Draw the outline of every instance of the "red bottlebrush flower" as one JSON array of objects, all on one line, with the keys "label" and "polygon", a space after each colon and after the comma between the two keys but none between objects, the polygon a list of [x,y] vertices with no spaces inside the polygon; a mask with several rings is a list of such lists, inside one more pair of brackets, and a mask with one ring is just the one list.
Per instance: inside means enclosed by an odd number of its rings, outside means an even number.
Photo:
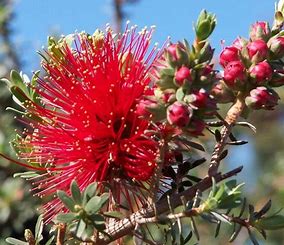
[{"label": "red bottlebrush flower", "polygon": [[269,38],[270,34],[270,30],[268,22],[260,21],[261,22],[257,22],[251,26],[250,35],[251,40],[256,40],[260,39],[267,40]]},{"label": "red bottlebrush flower", "polygon": [[167,119],[170,124],[173,125],[180,127],[184,127],[188,125],[190,121],[192,114],[192,109],[187,105],[181,102],[179,102],[177,101],[168,107],[167,112]]},{"label": "red bottlebrush flower", "polygon": [[262,61],[267,58],[269,51],[268,47],[265,41],[261,40],[257,40],[248,44],[247,47],[249,57],[254,63]]},{"label": "red bottlebrush flower", "polygon": [[175,79],[176,83],[180,86],[184,85],[185,80],[192,81],[191,74],[191,72],[189,68],[184,66],[183,65],[180,69],[179,68],[175,74]]},{"label": "red bottlebrush flower", "polygon": [[254,66],[253,66],[249,69],[250,75],[253,79],[254,78],[258,86],[259,85],[263,85],[263,84],[271,79],[272,75],[273,72],[271,66],[267,63],[269,62],[264,61],[259,63]]},{"label": "red bottlebrush flower", "polygon": [[[160,54],[156,53],[154,48],[147,54],[153,29],[143,30],[138,34],[135,28],[127,29],[125,33],[114,37],[112,31],[108,28],[105,34],[93,36],[82,33],[77,35],[73,44],[69,46],[66,41],[56,45],[56,53],[52,49],[44,56],[48,57],[42,61],[42,65],[47,75],[43,78],[39,78],[35,90],[40,98],[41,104],[33,103],[26,107],[27,113],[35,116],[27,119],[30,129],[24,132],[22,139],[18,141],[19,157],[34,164],[29,165],[47,172],[33,183],[38,196],[54,196],[57,190],[69,191],[72,180],[76,180],[81,190],[94,181],[107,182],[114,185],[115,191],[112,195],[119,201],[121,196],[129,197],[127,187],[123,188],[127,181],[133,183],[150,180],[156,165],[157,143],[144,135],[149,126],[150,122],[140,117],[135,112],[139,97],[143,98],[150,82],[149,76],[153,63]],[[44,205],[47,222],[60,211],[64,210],[58,198]]]},{"label": "red bottlebrush flower", "polygon": [[220,57],[220,63],[223,67],[227,67],[226,66],[229,62],[236,61],[240,60],[239,55],[239,49],[233,46],[229,46],[231,47],[227,47],[221,52]]},{"label": "red bottlebrush flower", "polygon": [[241,61],[231,61],[226,67],[224,71],[224,80],[226,84],[230,87],[234,87],[234,86],[238,81],[241,82],[245,80],[246,76],[246,71],[245,67]]}]

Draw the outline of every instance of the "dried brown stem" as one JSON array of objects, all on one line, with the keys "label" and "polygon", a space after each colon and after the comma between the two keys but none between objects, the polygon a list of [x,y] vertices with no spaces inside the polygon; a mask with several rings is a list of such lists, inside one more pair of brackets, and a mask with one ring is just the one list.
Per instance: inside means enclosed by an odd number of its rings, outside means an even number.
[{"label": "dried brown stem", "polygon": [[57,225],[59,226],[58,227],[57,236],[56,245],[62,245],[64,244],[66,229],[66,225],[62,223],[61,223]]},{"label": "dried brown stem", "polygon": [[212,154],[211,161],[208,173],[209,176],[214,176],[218,171],[219,166],[220,162],[220,156],[224,149],[226,145],[227,141],[228,138],[231,133],[232,129],[243,111],[245,107],[245,105],[244,96],[240,93],[235,102],[229,110],[226,117],[224,121],[224,125],[222,128],[221,133],[221,137],[220,141],[216,143],[214,150]]},{"label": "dried brown stem", "polygon": [[[132,214],[131,216],[120,221],[108,224],[107,229],[104,231],[110,235],[110,237],[103,237],[95,244],[100,245],[104,245],[108,244],[112,241],[114,241],[126,235],[131,233],[137,224],[139,220],[146,218],[150,218],[155,216],[154,207],[148,207],[150,208],[140,210]],[[188,201],[193,199],[195,195],[197,190],[202,192],[208,189],[212,186],[212,178],[208,176],[193,186],[186,190],[178,194],[174,194],[170,197],[170,201],[172,208],[182,205],[182,200]],[[218,173],[213,176],[216,182],[217,183],[223,180],[231,177],[239,173],[242,169],[242,166],[224,174]],[[162,199],[157,203],[156,208],[158,215],[169,211],[169,207],[167,199]]]}]

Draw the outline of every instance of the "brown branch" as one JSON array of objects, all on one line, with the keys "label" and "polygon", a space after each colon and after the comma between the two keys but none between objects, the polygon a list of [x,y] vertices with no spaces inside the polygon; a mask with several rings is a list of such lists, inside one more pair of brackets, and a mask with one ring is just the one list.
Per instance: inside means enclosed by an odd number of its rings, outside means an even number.
[{"label": "brown branch", "polygon": [[62,245],[64,244],[66,229],[66,225],[62,223],[61,223],[57,225],[59,226],[58,227],[57,236],[56,245]]},{"label": "brown branch", "polygon": [[[100,245],[104,245],[108,244],[112,241],[114,241],[128,234],[130,234],[135,227],[138,222],[137,221],[142,219],[151,217],[155,216],[154,207],[148,207],[150,208],[140,210],[134,213],[127,218],[123,219],[120,221],[108,224],[107,229],[104,231],[111,236],[109,237],[101,237],[99,241],[95,244]],[[178,194],[174,194],[170,197],[170,201],[172,208],[182,205],[182,200],[188,201],[193,199],[196,193],[199,189],[202,192],[208,189],[212,186],[212,178],[208,176],[193,186],[186,190]],[[239,173],[242,169],[242,166],[224,174],[218,173],[213,176],[216,182],[217,183],[223,180],[231,177]],[[167,199],[163,199],[158,202],[156,206],[157,214],[165,213],[169,211],[169,207]]]},{"label": "brown branch", "polygon": [[226,117],[224,121],[224,125],[222,128],[221,133],[221,137],[220,141],[216,143],[214,150],[212,154],[210,166],[208,171],[208,175],[210,176],[214,176],[218,171],[219,166],[220,162],[220,156],[224,149],[226,145],[227,141],[228,138],[231,133],[232,129],[243,111],[245,107],[244,95],[240,93],[235,102],[229,110]]}]

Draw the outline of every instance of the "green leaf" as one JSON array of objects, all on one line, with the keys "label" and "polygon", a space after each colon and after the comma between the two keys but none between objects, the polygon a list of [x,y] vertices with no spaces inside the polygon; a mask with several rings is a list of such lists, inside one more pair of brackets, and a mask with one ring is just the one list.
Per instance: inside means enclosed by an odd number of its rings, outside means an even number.
[{"label": "green leaf", "polygon": [[76,204],[77,204],[81,205],[82,203],[82,197],[80,189],[75,180],[73,180],[71,184],[71,191],[72,197]]},{"label": "green leaf", "polygon": [[5,78],[1,78],[0,81],[1,82],[5,83],[8,87],[11,87],[12,85],[11,81]]},{"label": "green leaf", "polygon": [[51,245],[55,237],[54,235],[44,244],[47,245]]},{"label": "green leaf", "polygon": [[69,197],[64,191],[58,190],[57,193],[58,198],[61,200],[65,207],[69,209],[70,211],[75,212],[75,203],[72,198]]},{"label": "green leaf", "polygon": [[94,223],[95,228],[100,231],[104,230],[105,228],[105,220],[103,216],[99,214],[94,214],[93,216],[92,214],[92,219]]},{"label": "green leaf", "polygon": [[97,183],[95,182],[91,184],[87,186],[88,187],[84,190],[83,195],[83,205],[87,205],[86,204],[90,199],[92,197],[95,195],[97,188]]},{"label": "green leaf", "polygon": [[38,241],[42,240],[42,236],[43,226],[44,225],[43,220],[43,215],[39,215],[35,228],[35,240]]},{"label": "green leaf", "polygon": [[176,94],[176,98],[178,101],[182,101],[185,95],[185,94],[182,87],[181,87],[177,89]]},{"label": "green leaf", "polygon": [[69,223],[76,219],[77,214],[73,213],[61,213],[56,216],[56,220],[63,223]]},{"label": "green leaf", "polygon": [[260,219],[256,222],[255,223],[255,227],[266,230],[276,230],[284,228],[284,216],[282,215],[274,215],[276,216],[265,217]]},{"label": "green leaf", "polygon": [[86,224],[81,218],[77,225],[76,230],[76,236],[80,238],[83,234],[85,230],[86,226]]},{"label": "green leaf", "polygon": [[24,82],[22,78],[19,73],[15,70],[12,70],[10,74],[10,77],[14,85],[21,87],[23,87],[21,86],[25,83]]},{"label": "green leaf", "polygon": [[19,245],[30,245],[26,242],[24,242],[20,240],[10,237],[7,237],[5,241],[10,244]]},{"label": "green leaf", "polygon": [[123,214],[121,212],[115,211],[110,211],[102,213],[104,214],[104,216],[112,218],[121,219],[123,218]]},{"label": "green leaf", "polygon": [[93,214],[100,210],[101,206],[102,208],[101,201],[101,197],[97,196],[95,196],[91,198],[88,202],[85,207],[85,211],[89,214]]},{"label": "green leaf", "polygon": [[39,176],[39,174],[33,171],[26,171],[28,172],[16,173],[12,176],[15,178],[16,177],[20,177],[26,179],[27,179]]}]

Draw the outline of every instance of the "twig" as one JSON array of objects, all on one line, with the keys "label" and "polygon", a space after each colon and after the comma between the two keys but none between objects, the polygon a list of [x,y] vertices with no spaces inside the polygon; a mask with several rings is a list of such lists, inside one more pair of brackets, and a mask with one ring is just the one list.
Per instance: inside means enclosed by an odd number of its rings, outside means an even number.
[{"label": "twig", "polygon": [[237,98],[235,102],[229,110],[225,119],[224,124],[221,131],[221,137],[220,141],[216,143],[214,150],[212,154],[210,166],[208,171],[208,175],[210,176],[214,176],[218,171],[219,166],[220,162],[220,156],[222,153],[227,143],[227,140],[230,134],[233,127],[237,121],[243,111],[245,107],[244,95],[240,94]]},{"label": "twig", "polygon": [[64,244],[66,229],[66,225],[62,223],[61,223],[57,225],[59,226],[58,227],[57,236],[56,245],[62,245]]},{"label": "twig", "polygon": [[[140,210],[134,213],[127,218],[123,219],[119,221],[108,224],[107,229],[104,231],[111,236],[109,237],[101,237],[99,241],[95,244],[100,245],[104,245],[108,244],[112,241],[114,241],[132,232],[136,225],[138,220],[145,218],[153,217],[155,215],[153,207],[148,207],[150,208]],[[172,208],[182,205],[182,196],[187,201],[192,200],[195,195],[197,190],[200,190],[202,192],[208,189],[212,186],[212,178],[208,176],[193,186],[186,190],[178,194],[174,194],[170,197]],[[223,180],[231,177],[239,173],[242,169],[242,167],[239,167],[229,172],[224,174],[218,173],[213,177],[217,183]],[[166,213],[169,209],[168,203],[166,199],[162,199],[156,204],[158,214]]]}]

